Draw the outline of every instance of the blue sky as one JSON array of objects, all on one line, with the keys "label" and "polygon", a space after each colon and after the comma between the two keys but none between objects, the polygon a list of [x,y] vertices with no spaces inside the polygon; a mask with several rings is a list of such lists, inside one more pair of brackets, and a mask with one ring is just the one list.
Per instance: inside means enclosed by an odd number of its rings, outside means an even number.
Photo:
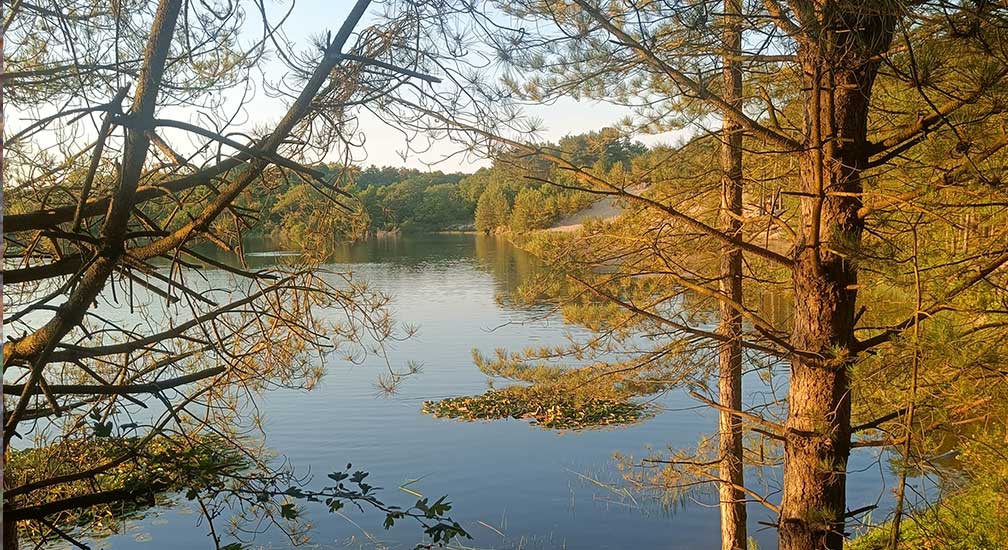
[{"label": "blue sky", "polygon": [[[377,165],[403,166],[424,169],[471,172],[490,163],[486,160],[457,155],[460,146],[446,141],[436,143],[424,153],[402,158],[407,146],[402,133],[388,126],[367,112],[362,112],[358,130],[365,135],[366,143],[363,150],[354,150],[353,161],[360,166]],[[631,114],[628,109],[609,104],[562,99],[547,106],[533,106],[525,110],[527,115],[541,122],[537,139],[555,141],[566,135],[582,133],[614,125]],[[294,0],[293,12],[283,27],[286,37],[299,49],[307,48],[312,36],[324,35],[327,31],[336,32],[353,6],[353,0]],[[234,122],[233,131],[249,131],[255,128],[268,128],[281,118],[286,109],[286,104],[263,93],[260,72],[253,71],[249,83],[255,94]],[[33,119],[45,115],[52,105],[21,112],[10,108],[6,114],[8,131],[16,131]],[[197,111],[170,106],[158,115],[198,124],[207,123]],[[200,137],[195,139],[184,131],[165,128],[162,133],[179,151],[186,151],[187,145],[203,141]],[[260,67],[268,81],[275,82],[283,79],[285,68],[282,63],[273,58]],[[250,5],[245,7],[248,11],[246,22],[249,42],[260,39],[261,23]],[[275,23],[290,6],[290,0],[266,0],[269,19]],[[674,134],[634,136],[649,145],[676,142],[678,136]],[[382,6],[376,2],[357,28],[362,28],[379,16]],[[57,137],[43,133],[33,138],[41,149],[52,146]],[[233,99],[235,108],[242,93],[241,87],[225,94]],[[339,161],[334,153],[324,160]],[[90,132],[88,125],[83,125],[81,131]]]},{"label": "blue sky", "polygon": [[[385,165],[440,169],[444,171],[473,171],[488,162],[459,156],[445,157],[458,150],[458,147],[446,142],[438,144],[423,154],[405,159],[401,156],[406,149],[403,135],[365,113],[361,121],[360,129],[367,137],[366,155],[356,155],[361,165]],[[527,114],[544,122],[539,137],[552,142],[566,135],[587,132],[615,124],[630,113],[626,108],[590,101],[578,102],[571,99],[563,99],[551,105],[527,109]],[[323,34],[328,31],[335,33],[355,2],[348,0],[296,0],[293,13],[284,28],[288,38],[300,45],[307,44],[311,36]],[[675,135],[666,134],[653,136],[637,136],[646,143],[651,144],[675,141]],[[281,115],[281,106],[263,109],[257,118],[266,123],[272,114],[274,120]],[[357,28],[362,28],[379,14],[381,5],[374,5]],[[271,4],[277,12],[290,4]]]}]

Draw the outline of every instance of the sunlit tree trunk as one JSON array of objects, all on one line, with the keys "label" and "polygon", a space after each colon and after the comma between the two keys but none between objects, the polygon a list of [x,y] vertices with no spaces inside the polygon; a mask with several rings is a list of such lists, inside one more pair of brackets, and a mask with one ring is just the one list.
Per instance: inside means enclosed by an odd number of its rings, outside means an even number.
[{"label": "sunlit tree trunk", "polygon": [[[725,338],[719,345],[719,369],[718,386],[720,404],[732,410],[740,410],[742,406],[742,354],[741,343],[742,319],[740,310],[731,303],[742,305],[742,253],[740,248],[728,245],[722,248],[720,272],[720,290],[731,302],[721,300],[719,334]],[[719,417],[719,488],[722,550],[744,550],[746,546],[746,512],[745,495],[741,489],[744,485],[741,417],[723,409]],[[725,234],[742,239],[742,128],[735,120],[725,117],[722,129],[721,162],[722,175],[721,224]],[[738,54],[741,50],[741,0],[724,0],[725,15],[723,35],[726,54],[723,62],[724,100],[740,111],[742,106],[742,67]]]},{"label": "sunlit tree trunk", "polygon": [[821,40],[803,43],[798,53],[803,72],[805,145],[799,163],[803,228],[796,254],[793,278],[795,310],[791,343],[795,350],[792,358],[785,437],[785,460],[783,494],[780,509],[780,550],[842,549],[844,541],[846,467],[850,451],[851,409],[848,375],[853,356],[857,272],[854,264],[846,259],[844,251],[859,246],[864,222],[858,217],[862,188],[861,171],[868,166],[867,111],[878,66],[877,54],[888,49],[895,24],[893,17],[843,10],[834,7],[836,11],[820,13]]}]

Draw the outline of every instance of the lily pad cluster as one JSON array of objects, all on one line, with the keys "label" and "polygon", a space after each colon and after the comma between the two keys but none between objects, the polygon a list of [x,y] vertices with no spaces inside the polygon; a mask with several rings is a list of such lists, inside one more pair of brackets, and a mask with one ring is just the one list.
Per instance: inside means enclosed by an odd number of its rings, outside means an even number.
[{"label": "lily pad cluster", "polygon": [[423,412],[441,418],[452,418],[469,421],[513,418],[534,420],[540,426],[552,429],[577,429],[634,423],[649,415],[648,407],[630,401],[587,396],[572,392],[561,386],[550,385],[516,386],[490,391],[480,395],[449,398],[437,401],[428,401],[423,404]]}]

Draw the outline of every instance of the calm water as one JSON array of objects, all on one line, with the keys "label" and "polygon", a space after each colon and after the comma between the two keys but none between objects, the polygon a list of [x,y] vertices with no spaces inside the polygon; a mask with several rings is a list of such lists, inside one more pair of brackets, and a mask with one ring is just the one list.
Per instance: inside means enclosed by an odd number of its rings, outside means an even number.
[{"label": "calm water", "polygon": [[[625,428],[566,433],[543,430],[519,420],[468,423],[437,419],[420,413],[423,400],[484,392],[488,379],[471,364],[473,347],[487,354],[500,347],[514,349],[560,341],[567,332],[579,333],[544,307],[518,307],[506,297],[536,267],[529,258],[500,240],[470,235],[441,235],[363,242],[341,251],[331,269],[350,270],[393,295],[397,320],[420,325],[418,336],[392,347],[392,361],[401,365],[410,359],[423,364],[422,373],[405,381],[393,397],[379,396],[375,383],[383,368],[375,361],[352,367],[333,359],[321,384],[309,392],[278,391],[267,394],[260,402],[268,445],[303,471],[312,470],[321,486],[326,474],[348,463],[371,472],[371,482],[386,488],[380,494],[386,502],[409,506],[416,498],[396,488],[414,479],[409,488],[434,498],[446,493],[454,504],[453,516],[475,537],[465,545],[478,548],[573,549],[659,548],[670,549],[717,548],[718,512],[709,495],[697,495],[671,508],[641,494],[630,499],[585,480],[619,481],[614,452],[641,457],[653,449],[692,445],[716,428],[716,417],[679,391],[658,398],[666,411],[643,423]],[[93,548],[212,548],[196,512],[183,501],[126,524],[125,533],[91,543]],[[349,510],[346,519],[309,507],[313,544],[323,548],[412,548],[419,540],[419,529],[405,521],[391,531],[381,529],[381,516]],[[876,502],[883,490],[884,466],[870,450],[852,459],[849,508]],[[772,520],[770,513],[754,505],[750,511],[751,531],[763,549],[775,548],[775,532],[754,522]],[[278,532],[259,536],[255,545],[267,548],[289,548],[288,540]]]}]

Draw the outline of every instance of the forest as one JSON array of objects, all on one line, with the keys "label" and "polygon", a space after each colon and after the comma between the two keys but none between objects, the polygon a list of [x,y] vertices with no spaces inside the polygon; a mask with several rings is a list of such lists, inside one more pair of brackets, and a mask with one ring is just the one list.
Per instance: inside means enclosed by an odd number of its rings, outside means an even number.
[{"label": "forest", "polygon": [[[556,163],[545,161],[531,163],[502,155],[490,166],[468,174],[387,167],[349,167],[350,190],[359,206],[356,223],[334,227],[324,225],[331,216],[332,205],[325,194],[297,174],[277,182],[263,182],[243,207],[257,212],[258,224],[250,228],[295,246],[313,240],[307,237],[334,230],[334,238],[344,240],[385,233],[407,233],[464,230],[492,233],[506,232],[520,235],[532,230],[547,228],[562,216],[578,212],[596,200],[592,194],[549,184],[550,179],[561,173]],[[575,162],[592,166],[604,172],[629,168],[632,162],[660,153],[649,152],[639,143],[632,143],[615,129],[564,137],[558,144],[543,144]],[[314,166],[328,180],[345,171],[339,165]]]},{"label": "forest", "polygon": [[[996,0],[690,0],[638,1],[358,0],[333,6],[303,2],[144,0],[3,3],[3,549],[208,546],[217,550],[335,544],[363,548],[695,548],[803,550],[1008,549],[1008,3]],[[557,134],[574,111],[596,129]],[[604,202],[608,215],[578,217]],[[390,166],[391,150],[414,167]]]}]

